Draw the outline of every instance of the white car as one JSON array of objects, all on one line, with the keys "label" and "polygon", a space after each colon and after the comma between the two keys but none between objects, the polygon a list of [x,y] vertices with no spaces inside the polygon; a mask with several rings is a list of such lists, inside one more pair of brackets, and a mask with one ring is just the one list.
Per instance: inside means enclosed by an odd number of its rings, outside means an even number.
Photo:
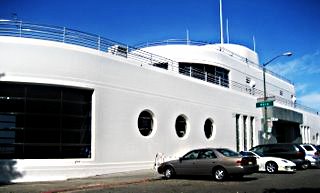
[{"label": "white car", "polygon": [[263,155],[259,155],[258,153],[250,151],[242,151],[239,153],[243,156],[251,156],[256,157],[257,163],[259,166],[259,171],[264,171],[268,173],[275,173],[279,171],[292,172],[294,172],[296,169],[296,164],[293,162],[289,160],[281,158],[275,157],[264,157]]},{"label": "white car", "polygon": [[306,154],[305,159],[309,161],[308,166],[308,167],[312,166],[315,167],[320,168],[320,152],[314,145],[310,144],[301,144],[300,146],[302,147]]}]

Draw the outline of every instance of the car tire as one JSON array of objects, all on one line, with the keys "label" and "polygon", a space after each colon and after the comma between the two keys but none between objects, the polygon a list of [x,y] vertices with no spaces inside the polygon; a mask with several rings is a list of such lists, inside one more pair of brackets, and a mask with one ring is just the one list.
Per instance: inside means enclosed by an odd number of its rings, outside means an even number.
[{"label": "car tire", "polygon": [[301,169],[305,170],[306,169],[310,168],[311,166],[311,164],[308,160],[307,162],[302,164],[301,167]]},{"label": "car tire", "polygon": [[174,169],[171,167],[166,167],[163,174],[164,174],[164,178],[167,179],[172,179],[174,177],[175,173]]},{"label": "car tire", "polygon": [[267,173],[276,173],[278,170],[278,166],[275,162],[271,161],[267,162],[265,165],[265,169]]},{"label": "car tire", "polygon": [[222,167],[217,167],[219,168],[214,168],[212,174],[213,172],[213,177],[215,181],[222,181],[226,179],[227,175],[227,171]]}]

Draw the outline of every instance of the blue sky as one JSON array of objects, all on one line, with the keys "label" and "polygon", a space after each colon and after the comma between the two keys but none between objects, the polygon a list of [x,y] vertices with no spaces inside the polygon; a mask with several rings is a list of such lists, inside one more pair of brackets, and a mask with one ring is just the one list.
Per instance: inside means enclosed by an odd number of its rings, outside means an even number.
[{"label": "blue sky", "polygon": [[[19,20],[36,23],[61,26],[100,35],[110,39],[131,45],[142,43],[175,38],[180,39],[186,38],[186,32],[188,28],[190,39],[200,41],[206,41],[218,44],[220,37],[219,0],[88,0],[0,0],[0,18],[11,19],[14,12]],[[298,102],[320,110],[320,0],[223,0],[223,10],[224,22],[228,18],[229,25],[230,43],[238,43],[253,49],[252,37],[255,36],[256,47],[261,63],[265,62],[277,55],[290,50],[295,54],[290,57],[283,57],[268,65],[267,68],[276,72],[293,81],[296,87]]]}]

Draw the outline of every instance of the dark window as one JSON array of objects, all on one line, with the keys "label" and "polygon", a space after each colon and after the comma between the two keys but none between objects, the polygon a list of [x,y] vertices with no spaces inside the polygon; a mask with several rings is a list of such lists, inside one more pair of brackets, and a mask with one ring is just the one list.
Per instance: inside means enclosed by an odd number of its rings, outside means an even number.
[{"label": "dark window", "polygon": [[138,119],[138,127],[141,134],[141,135],[145,136],[149,136],[152,132],[153,128],[153,118],[152,114],[148,111],[144,110],[146,111],[141,112]]},{"label": "dark window", "polygon": [[239,128],[240,122],[239,124],[240,120],[240,115],[238,114],[236,114],[236,124],[235,122],[236,126],[236,149],[239,153],[240,149],[240,126]]},{"label": "dark window", "polygon": [[306,150],[307,151],[314,151],[314,149],[309,145],[303,145],[303,146]]},{"label": "dark window", "polygon": [[86,158],[90,157],[91,147],[91,103],[93,90],[45,85],[36,84],[18,83],[0,82],[0,89],[0,159],[39,159],[62,158]]},{"label": "dark window", "polygon": [[205,135],[207,139],[211,138],[213,131],[213,121],[210,119],[208,119],[205,121],[204,128]]},{"label": "dark window", "polygon": [[283,96],[283,92],[284,91],[280,90],[280,96]]},{"label": "dark window", "polygon": [[181,138],[185,136],[187,129],[187,125],[186,118],[182,115],[181,115],[177,117],[175,125],[176,130],[176,134]]},{"label": "dark window", "polygon": [[229,87],[229,70],[222,68],[223,67],[214,66],[206,64],[192,63],[185,63],[181,62],[183,63],[179,63],[179,73],[188,76],[203,80],[212,83],[220,85],[220,86]]},{"label": "dark window", "polygon": [[197,159],[200,152],[200,150],[194,150],[190,152],[183,156],[183,159],[188,160]]},{"label": "dark window", "polygon": [[152,65],[156,67],[162,68],[167,70],[168,68],[168,63],[166,62],[160,62],[158,63],[153,63]]},{"label": "dark window", "polygon": [[217,158],[213,150],[203,150],[200,152],[200,156],[199,154],[198,159],[210,159]]},{"label": "dark window", "polygon": [[216,149],[217,151],[227,157],[236,157],[240,156],[239,153],[233,151],[228,149]]}]

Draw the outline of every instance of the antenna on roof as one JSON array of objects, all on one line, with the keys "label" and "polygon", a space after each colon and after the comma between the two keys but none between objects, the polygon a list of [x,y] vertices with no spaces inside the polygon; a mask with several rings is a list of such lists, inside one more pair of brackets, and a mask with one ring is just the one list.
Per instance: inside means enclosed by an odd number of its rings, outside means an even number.
[{"label": "antenna on roof", "polygon": [[223,35],[223,25],[222,10],[222,0],[220,0],[220,30],[221,32],[220,33],[221,37],[220,35],[221,44],[225,43],[224,42]]},{"label": "antenna on roof", "polygon": [[186,29],[186,33],[187,37],[186,36],[187,44],[188,46],[190,43],[189,35],[189,31],[190,30]]},{"label": "antenna on roof", "polygon": [[229,39],[230,41],[229,34],[229,26],[228,19],[226,19],[226,28],[227,38],[227,42],[229,45]]},{"label": "antenna on roof", "polygon": [[253,50],[256,51],[256,47],[255,36],[253,34]]}]

